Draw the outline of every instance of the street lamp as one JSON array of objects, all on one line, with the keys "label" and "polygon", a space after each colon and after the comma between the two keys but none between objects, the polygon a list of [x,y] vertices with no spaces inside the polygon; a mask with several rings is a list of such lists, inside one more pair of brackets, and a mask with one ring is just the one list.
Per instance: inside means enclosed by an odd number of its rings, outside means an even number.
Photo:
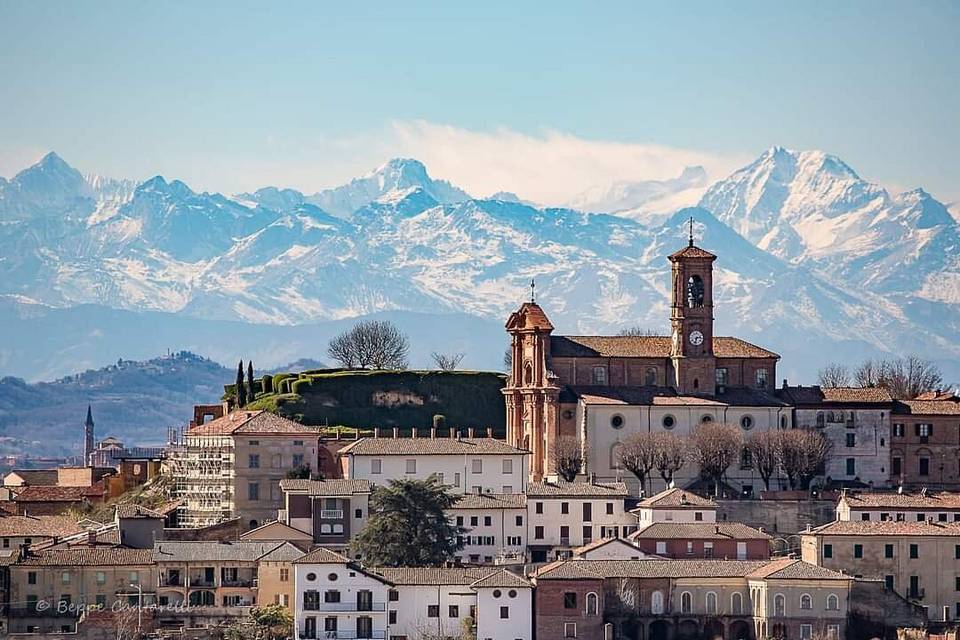
[{"label": "street lamp", "polygon": [[129,586],[137,589],[138,593],[138,619],[137,634],[139,638],[141,634],[142,616],[142,607],[143,599],[142,586],[139,582],[136,584],[130,584]]}]

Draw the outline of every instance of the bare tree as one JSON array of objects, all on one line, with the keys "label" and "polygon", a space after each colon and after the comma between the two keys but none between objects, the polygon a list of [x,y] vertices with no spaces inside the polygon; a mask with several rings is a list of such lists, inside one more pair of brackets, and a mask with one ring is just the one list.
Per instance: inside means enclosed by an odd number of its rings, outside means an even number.
[{"label": "bare tree", "polygon": [[686,440],[675,434],[668,432],[655,433],[655,459],[654,466],[668,487],[673,483],[674,474],[682,468],[689,454],[689,448]]},{"label": "bare tree", "polygon": [[703,477],[713,480],[717,492],[719,492],[723,477],[727,469],[737,458],[742,448],[742,437],[740,428],[734,425],[717,422],[705,422],[700,424],[691,432],[691,446],[693,458],[697,464]]},{"label": "bare tree", "polygon": [[345,368],[384,369],[405,369],[407,365],[407,356],[409,349],[409,339],[394,325],[387,321],[363,321],[332,339],[328,346],[328,355]]},{"label": "bare tree", "polygon": [[554,443],[552,453],[552,460],[558,475],[568,482],[573,482],[578,474],[583,470],[586,456],[586,445],[582,443],[574,436],[559,436]]},{"label": "bare tree", "polygon": [[780,440],[781,432],[775,431],[760,431],[753,434],[748,440],[746,446],[750,453],[754,466],[764,483],[766,491],[770,491],[770,480],[776,472],[780,463]]},{"label": "bare tree", "polygon": [[886,389],[893,397],[900,399],[911,399],[923,392],[943,387],[942,373],[936,365],[915,355],[910,355],[906,357],[890,360],[866,360],[857,369],[854,376],[857,385],[863,387],[878,387]]},{"label": "bare tree", "polygon": [[880,372],[880,368],[879,363],[871,359],[867,359],[858,366],[853,375],[855,384],[860,387],[865,388],[875,387],[879,386]]},{"label": "bare tree", "polygon": [[465,354],[461,352],[452,354],[445,354],[437,352],[433,352],[431,356],[438,369],[445,371],[453,371],[457,369],[465,356]]},{"label": "bare tree", "polygon": [[649,337],[662,335],[654,329],[637,325],[636,325],[619,330],[617,334],[618,336],[627,337]]},{"label": "bare tree", "polygon": [[512,353],[512,347],[508,346],[504,352],[503,359],[504,371],[508,373],[511,371],[513,358]]},{"label": "bare tree", "polygon": [[810,481],[819,473],[829,456],[831,448],[831,442],[821,432],[807,428],[802,428],[780,432],[780,462],[791,489],[809,489]]},{"label": "bare tree", "polygon": [[656,463],[657,455],[657,439],[656,434],[645,432],[639,432],[627,436],[622,442],[618,450],[617,458],[620,465],[635,475],[639,481],[642,490],[646,490],[647,480]]},{"label": "bare tree", "polygon": [[846,387],[850,385],[851,379],[849,368],[845,365],[841,363],[832,362],[827,364],[824,368],[818,371],[819,386],[829,388]]}]

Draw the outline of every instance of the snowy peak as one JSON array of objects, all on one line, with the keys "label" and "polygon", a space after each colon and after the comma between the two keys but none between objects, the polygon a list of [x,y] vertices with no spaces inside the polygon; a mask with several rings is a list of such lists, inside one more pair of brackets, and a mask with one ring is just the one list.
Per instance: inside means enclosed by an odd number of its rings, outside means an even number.
[{"label": "snowy peak", "polygon": [[323,191],[308,197],[308,201],[337,216],[348,218],[357,210],[393,191],[403,191],[413,187],[419,187],[427,194],[440,203],[453,203],[471,199],[467,193],[443,180],[436,180],[430,177],[425,166],[417,160],[396,158],[389,161],[374,171],[343,186]]},{"label": "snowy peak", "polygon": [[16,174],[12,180],[4,186],[4,190],[15,191],[17,197],[22,200],[24,206],[40,209],[37,213],[60,213],[66,207],[73,207],[78,199],[90,198],[93,194],[81,173],[67,163],[54,152],[49,152],[40,161]]},{"label": "snowy peak", "polygon": [[955,224],[954,219],[947,207],[935,199],[921,187],[913,190],[899,194],[896,198],[896,202],[904,207],[901,217],[909,224],[919,229],[927,229],[938,226]]},{"label": "snowy peak", "polygon": [[618,181],[608,185],[599,185],[586,190],[569,201],[566,206],[574,209],[594,213],[616,213],[648,224],[660,222],[671,213],[682,207],[695,204],[708,184],[706,170],[701,166],[690,166],[684,168],[678,177],[662,180]]}]

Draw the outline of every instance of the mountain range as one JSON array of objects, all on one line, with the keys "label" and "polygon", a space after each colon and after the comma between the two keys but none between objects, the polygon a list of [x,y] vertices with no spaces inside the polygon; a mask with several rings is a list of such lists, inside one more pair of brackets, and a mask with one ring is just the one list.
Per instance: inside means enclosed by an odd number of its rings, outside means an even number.
[{"label": "mountain range", "polygon": [[[194,191],[182,182],[158,176],[140,183],[83,175],[53,153],[0,185],[0,314],[18,327],[0,336],[0,371],[34,380],[145,353],[117,353],[113,333],[149,352],[187,348],[228,363],[253,352],[265,367],[302,357],[324,358],[323,345],[331,331],[366,316],[399,318],[415,331],[413,364],[428,365],[430,351],[464,351],[469,368],[500,368],[506,339],[501,327],[509,312],[530,295],[528,284],[535,279],[537,298],[561,333],[607,333],[632,325],[668,331],[668,255],[685,243],[691,217],[698,244],[717,254],[715,285],[717,332],[757,342],[782,354],[781,374],[809,383],[825,362],[914,352],[937,361],[950,381],[960,377],[960,226],[945,205],[921,189],[894,194],[861,178],[840,159],[820,151],[794,151],[774,146],[749,165],[710,185],[702,169],[691,166],[674,180],[622,183],[585,193],[573,203],[583,209],[539,207],[506,193],[479,200],[450,183],[432,178],[420,161],[399,158],[348,184],[311,195],[273,187],[233,196]],[[62,335],[46,339],[32,327],[41,325]],[[674,210],[696,193],[695,206]]]}]

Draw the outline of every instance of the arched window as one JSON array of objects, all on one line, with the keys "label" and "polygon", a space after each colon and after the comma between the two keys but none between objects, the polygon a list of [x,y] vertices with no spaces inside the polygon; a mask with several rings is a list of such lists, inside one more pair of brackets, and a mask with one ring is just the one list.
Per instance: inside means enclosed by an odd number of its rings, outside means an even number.
[{"label": "arched window", "polygon": [[587,594],[586,599],[586,615],[598,615],[598,595],[592,592]]},{"label": "arched window", "polygon": [[681,595],[681,613],[692,613],[692,594],[689,592],[683,592]]},{"label": "arched window", "polygon": [[803,610],[808,610],[812,609],[812,597],[808,594],[802,594],[800,600],[800,608]]},{"label": "arched window", "polygon": [[785,596],[782,594],[777,594],[774,598],[774,616],[779,617],[783,617],[786,615]]},{"label": "arched window", "polygon": [[664,613],[664,602],[663,593],[660,591],[654,591],[651,595],[651,613],[656,615]]},{"label": "arched window", "polygon": [[607,385],[607,371],[606,367],[602,366],[595,366],[592,370],[592,384],[599,385]]},{"label": "arched window", "polygon": [[717,594],[714,592],[708,592],[706,595],[706,613],[715,615],[717,612]]},{"label": "arched window", "polygon": [[696,275],[692,275],[688,278],[687,289],[687,303],[689,308],[698,308],[704,306],[704,285],[700,276]]},{"label": "arched window", "polygon": [[693,383],[693,389],[696,390],[699,388],[699,382],[698,378],[694,378]]},{"label": "arched window", "polygon": [[648,367],[645,372],[645,377],[644,384],[649,386],[653,386],[657,384],[657,369],[654,367]]},{"label": "arched window", "polygon": [[743,602],[742,595],[738,592],[734,592],[731,597],[731,615],[741,615],[743,612]]},{"label": "arched window", "polygon": [[756,387],[760,389],[765,389],[767,385],[767,370],[763,368],[756,370],[755,379]]},{"label": "arched window", "polygon": [[533,373],[531,364],[529,362],[524,365],[524,384],[528,385],[532,384],[533,380]]},{"label": "arched window", "polygon": [[256,520],[250,520],[249,523],[249,528],[252,529],[256,529],[258,526],[258,521]]},{"label": "arched window", "polygon": [[832,594],[827,597],[827,607],[826,605],[827,610],[835,611],[839,609],[839,600],[837,596]]}]

